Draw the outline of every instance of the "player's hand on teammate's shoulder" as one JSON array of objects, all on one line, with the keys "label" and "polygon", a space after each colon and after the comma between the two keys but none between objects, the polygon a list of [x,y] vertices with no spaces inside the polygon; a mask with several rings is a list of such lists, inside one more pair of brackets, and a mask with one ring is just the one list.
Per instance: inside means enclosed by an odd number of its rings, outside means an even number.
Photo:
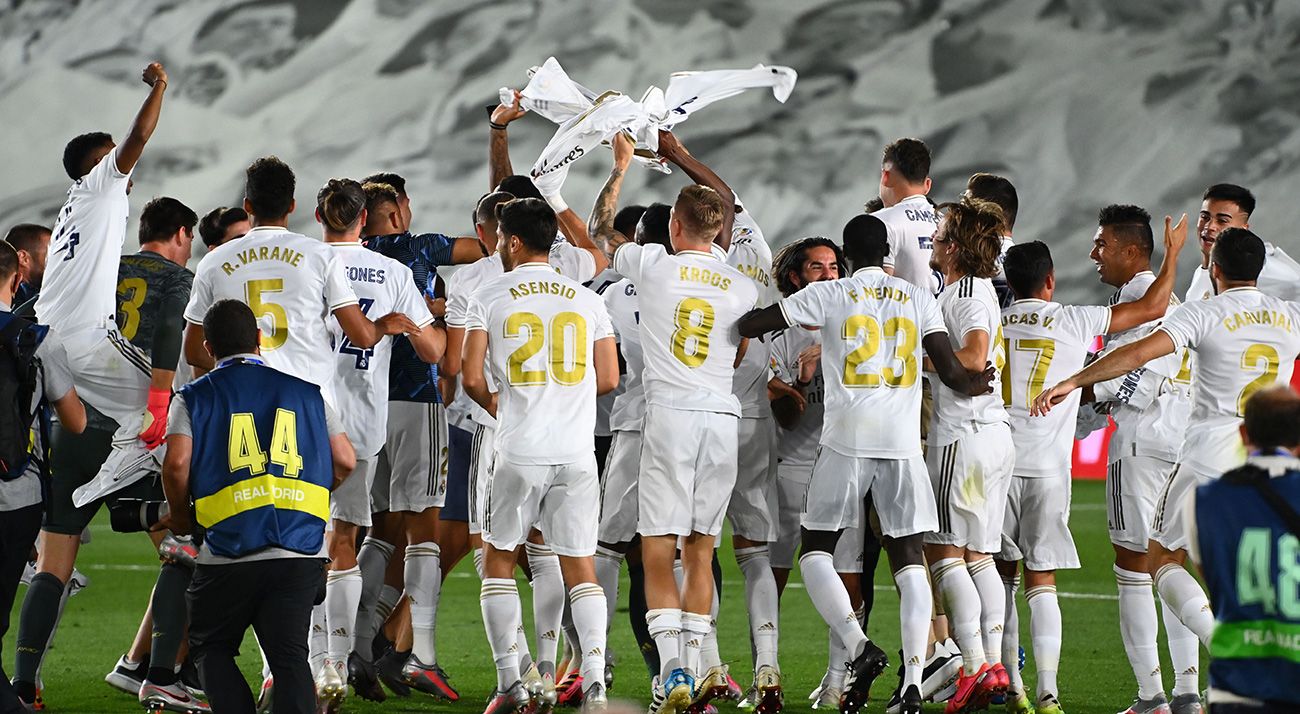
[{"label": "player's hand on teammate's shoulder", "polygon": [[168,76],[163,66],[160,62],[154,62],[145,67],[142,73],[142,80],[151,87],[160,81],[166,86],[168,82]]},{"label": "player's hand on teammate's shoulder", "polygon": [[376,327],[385,335],[411,334],[419,331],[419,327],[405,314],[394,312],[383,316],[375,321]]},{"label": "player's hand on teammate's shoulder", "polygon": [[983,371],[978,373],[972,372],[968,393],[971,396],[978,396],[990,393],[992,390],[991,383],[997,375],[997,371],[993,366],[991,362],[987,362]]}]

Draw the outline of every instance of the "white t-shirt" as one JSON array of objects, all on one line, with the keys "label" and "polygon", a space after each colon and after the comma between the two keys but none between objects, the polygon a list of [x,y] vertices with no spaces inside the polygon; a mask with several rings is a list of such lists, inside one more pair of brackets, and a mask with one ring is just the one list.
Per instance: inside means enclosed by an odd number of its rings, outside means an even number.
[{"label": "white t-shirt", "polygon": [[[612,430],[610,426],[610,419],[614,401],[625,389],[625,380],[621,379],[614,390],[597,397],[597,416],[595,433],[597,437],[608,437],[612,435]],[[615,271],[607,267],[584,285],[598,295],[602,295],[613,285],[624,278]],[[616,329],[616,339],[619,337]]]},{"label": "white t-shirt", "polygon": [[[731,244],[724,261],[754,281],[759,292],[758,307],[768,305],[771,287],[772,251],[750,212],[744,211],[736,215],[733,227]],[[770,344],[765,341],[754,340],[749,343],[745,354],[733,377],[733,390],[741,405],[741,415],[745,418],[770,418],[771,412],[766,387],[770,377]]]},{"label": "white t-shirt", "polygon": [[334,404],[335,363],[324,356],[335,352],[331,334],[332,314],[338,308],[359,303],[336,251],[320,241],[277,227],[255,227],[243,238],[223,244],[207,254],[198,267],[185,317],[188,322],[201,325],[208,308],[221,299],[235,299],[250,306],[261,330],[261,356],[268,366],[320,386],[325,401]]},{"label": "white t-shirt", "polygon": [[1192,366],[1193,406],[1181,455],[1182,460],[1219,474],[1241,465],[1246,455],[1239,433],[1242,410],[1247,397],[1262,388],[1290,382],[1300,345],[1300,304],[1282,301],[1264,294],[1254,287],[1232,289],[1209,299],[1186,303],[1170,313],[1158,329],[1171,336],[1176,350],[1190,348],[1195,352]]},{"label": "white t-shirt", "polygon": [[[1256,286],[1263,293],[1286,301],[1300,301],[1300,265],[1285,252],[1271,243],[1265,242],[1265,260]],[[1185,296],[1187,302],[1206,299],[1214,294],[1209,268],[1197,266]]]},{"label": "white t-shirt", "polygon": [[1024,477],[1047,477],[1069,475],[1076,418],[1081,392],[1076,390],[1045,416],[1030,416],[1029,407],[1038,394],[1071,376],[1083,367],[1092,341],[1110,328],[1111,308],[1096,306],[1068,306],[1036,299],[1016,300],[1002,312],[1001,324],[1005,342],[1006,362],[1001,378],[1016,453],[1014,475]]},{"label": "white t-shirt", "polygon": [[[820,359],[811,382],[803,391],[807,406],[792,429],[778,427],[778,464],[810,468],[814,464],[823,426],[825,406],[825,383]],[[821,342],[821,330],[811,330],[796,326],[782,331],[771,338],[771,367],[777,378],[794,386],[800,376],[799,356],[805,349]]]},{"label": "white t-shirt", "polygon": [[562,235],[558,234],[552,245],[548,260],[557,272],[581,284],[588,283],[596,277],[594,254],[569,243]]},{"label": "white t-shirt", "polygon": [[946,286],[938,299],[949,339],[955,352],[960,349],[967,334],[979,330],[987,332],[989,349],[986,360],[992,362],[999,373],[992,382],[992,393],[974,397],[952,391],[937,378],[931,379],[934,406],[928,441],[930,448],[947,445],[970,433],[978,425],[1009,421],[1002,398],[1000,373],[1005,357],[1001,328],[1001,310],[991,280],[974,278],[968,276]]},{"label": "white t-shirt", "polygon": [[820,443],[845,456],[896,459],[921,455],[920,425],[922,342],[924,336],[946,330],[938,305],[928,291],[875,268],[864,268],[847,278],[813,283],[779,302],[788,324],[823,328],[821,366],[826,378],[824,419]]},{"label": "white t-shirt", "polygon": [[116,291],[120,258],[127,228],[129,206],[127,191],[130,177],[117,169],[118,146],[93,167],[89,173],[72,184],[52,230],[45,275],[35,309],[39,322],[69,335],[84,328],[113,326],[117,307]]},{"label": "white t-shirt", "polygon": [[740,416],[740,405],[732,391],[735,359],[741,340],[736,324],[739,318],[755,306],[759,295],[754,282],[707,251],[682,251],[670,256],[662,246],[627,243],[620,246],[614,256],[614,268],[635,284],[641,300],[640,333],[645,359],[644,386],[647,404],[691,411],[713,411]]},{"label": "white t-shirt", "polygon": [[[36,355],[40,362],[40,374],[30,406],[32,411],[43,398],[52,403],[64,397],[74,386],[72,374],[66,349],[58,334],[54,330],[50,330],[37,348]],[[10,481],[0,481],[0,512],[11,511],[40,504],[43,499],[39,460],[45,452],[38,423],[34,421],[32,427],[34,436],[32,445],[33,457],[22,475]],[[7,313],[11,311],[9,306],[0,302],[0,312]]]},{"label": "white t-shirt", "polygon": [[635,286],[626,278],[609,287],[602,296],[619,343],[619,349],[627,369],[620,382],[624,390],[614,399],[610,414],[609,423],[611,431],[641,431],[644,418],[645,398],[643,379],[644,359],[639,326],[639,303]]},{"label": "white t-shirt", "polygon": [[885,259],[885,265],[894,269],[894,275],[927,290],[933,295],[939,293],[941,281],[929,265],[932,248],[932,238],[939,225],[939,215],[924,195],[914,195],[903,199],[893,206],[871,213],[886,225],[890,253]]},{"label": "white t-shirt", "polygon": [[488,332],[488,365],[499,387],[496,452],[508,462],[530,464],[561,464],[574,462],[594,452],[596,381],[594,342],[614,335],[602,298],[576,282],[558,274],[550,265],[528,262],[480,287],[469,300],[465,330]]},{"label": "white t-shirt", "polygon": [[[336,319],[330,319],[333,342],[336,346],[335,363],[337,377],[336,406],[356,451],[362,459],[378,454],[385,442],[388,411],[389,372],[393,338],[387,335],[369,349],[358,348],[347,339]],[[409,268],[397,261],[365,248],[360,242],[327,244],[334,251],[358,299],[362,312],[372,319],[394,312],[405,314],[422,329],[434,320],[415,282]]]}]

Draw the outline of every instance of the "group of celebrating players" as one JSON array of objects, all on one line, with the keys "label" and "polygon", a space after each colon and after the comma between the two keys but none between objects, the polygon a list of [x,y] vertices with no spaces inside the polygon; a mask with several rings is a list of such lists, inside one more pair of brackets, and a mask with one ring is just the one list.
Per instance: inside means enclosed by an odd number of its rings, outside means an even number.
[{"label": "group of celebrating players", "polygon": [[[125,140],[87,133],[68,143],[63,163],[74,184],[52,230],[19,225],[0,252],[0,271],[11,265],[9,304],[52,329],[47,369],[61,361],[90,415],[85,432],[56,425],[48,442],[53,481],[18,629],[13,689],[25,706],[41,704],[40,664],[76,578],[73,567],[82,533],[102,502],[119,509],[162,499],[161,452],[172,389],[217,367],[204,348],[204,316],[219,300],[241,300],[258,316],[265,364],[318,385],[353,445],[357,466],[330,498],[327,582],[306,644],[321,711],[338,711],[348,690],[373,701],[417,691],[458,700],[436,658],[435,633],[441,578],[469,553],[482,580],[481,608],[498,680],[485,714],[576,704],[600,712],[612,684],[613,656],[606,644],[625,563],[631,578],[632,624],[652,677],[650,714],[713,712],[724,698],[768,714],[783,708],[785,684],[779,664],[779,601],[796,561],[810,600],[829,628],[827,672],[811,695],[813,708],[858,712],[891,658],[868,634],[875,569],[883,549],[900,597],[899,680],[885,710],[918,714],[924,701],[946,701],[946,711],[1062,712],[1058,673],[1063,631],[1054,571],[1080,567],[1069,527],[1071,444],[1113,418],[1106,500],[1123,640],[1138,686],[1131,714],[1200,712],[1199,650],[1214,626],[1205,593],[1184,564],[1189,541],[1182,509],[1191,489],[1245,461],[1237,425],[1252,393],[1289,381],[1300,346],[1296,264],[1247,228],[1256,201],[1245,188],[1221,183],[1206,190],[1196,225],[1203,258],[1182,303],[1173,294],[1188,221],[1165,219],[1162,264],[1152,271],[1155,242],[1149,213],[1132,204],[1102,207],[1089,256],[1115,294],[1107,307],[1055,303],[1053,256],[1044,242],[1013,242],[1018,199],[1009,179],[981,172],[952,203],[930,202],[930,150],[919,140],[904,137],[884,147],[877,198],[842,228],[842,239],[799,238],[772,252],[750,206],[667,131],[657,152],[693,180],[669,202],[619,206],[634,144],[622,133],[612,138],[613,168],[587,219],[510,168],[507,125],[526,114],[515,100],[490,115],[490,190],[473,208],[474,238],[414,232],[405,181],[394,173],[328,181],[314,207],[324,242],[288,231],[296,191],[293,170],[273,156],[248,167],[244,206],[198,215],[175,198],[153,198],[140,212],[140,253],[123,257],[130,177],[160,115],[168,75],[156,63],[143,72],[151,91]],[[105,679],[154,710],[205,712],[201,676],[185,653],[185,590],[193,564],[212,557],[191,540],[188,504],[145,523],[164,561],[137,639]],[[717,649],[718,543],[729,521],[750,627],[754,679],[747,692],[733,680]],[[1035,674],[1032,692],[1021,678],[1017,595],[1023,577]],[[1157,591],[1176,677],[1167,697],[1157,651]],[[515,568],[523,568],[532,590],[535,638],[524,630]],[[186,267],[196,224],[208,249],[192,275]],[[2,483],[0,509],[28,507]],[[276,683],[266,668],[262,703],[269,712]],[[73,392],[45,381],[51,402]],[[438,269],[462,263],[444,283]]]}]

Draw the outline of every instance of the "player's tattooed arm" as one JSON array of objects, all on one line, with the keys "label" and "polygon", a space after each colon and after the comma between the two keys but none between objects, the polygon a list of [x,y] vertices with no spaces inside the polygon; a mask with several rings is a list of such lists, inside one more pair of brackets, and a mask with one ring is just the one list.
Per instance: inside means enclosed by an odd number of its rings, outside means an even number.
[{"label": "player's tattooed arm", "polygon": [[968,369],[953,350],[946,332],[932,332],[924,337],[922,342],[929,359],[941,381],[952,390],[973,396],[985,394],[991,391],[990,384],[997,374],[990,363],[986,362],[982,370]]},{"label": "player's tattooed arm", "polygon": [[489,169],[490,173],[490,191],[494,191],[507,176],[514,175],[509,154],[509,143],[506,125],[527,113],[520,106],[521,94],[516,91],[511,105],[501,104],[490,115]]},{"label": "player's tattooed arm", "polygon": [[767,307],[759,309],[753,309],[741,317],[737,324],[740,333],[743,337],[750,338],[760,337],[766,334],[780,330],[790,326],[778,303]]},{"label": "player's tattooed arm", "polygon": [[1093,362],[1066,380],[1040,393],[1031,406],[1030,413],[1034,416],[1046,415],[1051,408],[1065,399],[1076,389],[1096,384],[1130,372],[1157,358],[1173,353],[1176,347],[1169,334],[1160,328],[1148,336],[1123,346]]},{"label": "player's tattooed arm", "polygon": [[633,144],[627,136],[621,132],[612,139],[612,147],[614,151],[614,164],[609,177],[598,195],[589,220],[588,229],[592,241],[603,253],[608,260],[612,261],[617,248],[628,241],[628,237],[614,229],[614,220],[622,184],[627,169],[630,165],[633,154]]},{"label": "player's tattooed arm", "polygon": [[715,240],[718,246],[725,251],[729,250],[732,238],[733,225],[736,212],[736,203],[735,194],[731,187],[710,168],[690,154],[673,133],[661,130],[659,134],[659,155],[680,168],[697,184],[711,188],[719,194],[724,203],[723,223]]},{"label": "player's tattooed arm", "polygon": [[465,331],[464,353],[462,363],[462,386],[465,390],[466,394],[495,418],[497,411],[497,395],[488,389],[485,374],[485,365],[488,343],[488,333],[481,329],[474,329]]},{"label": "player's tattooed arm", "polygon": [[1174,225],[1170,216],[1165,216],[1164,244],[1165,254],[1159,273],[1142,297],[1135,301],[1111,305],[1110,333],[1121,332],[1164,316],[1170,305],[1170,300],[1176,277],[1176,266],[1179,254],[1186,243],[1187,235],[1187,215],[1183,214],[1178,224]]},{"label": "player's tattooed arm", "polygon": [[168,77],[162,65],[156,62],[147,66],[142,72],[142,80],[151,87],[151,91],[139,111],[127,135],[117,151],[117,166],[119,173],[128,174],[133,170],[156,127],[161,110],[163,95],[168,83]]}]

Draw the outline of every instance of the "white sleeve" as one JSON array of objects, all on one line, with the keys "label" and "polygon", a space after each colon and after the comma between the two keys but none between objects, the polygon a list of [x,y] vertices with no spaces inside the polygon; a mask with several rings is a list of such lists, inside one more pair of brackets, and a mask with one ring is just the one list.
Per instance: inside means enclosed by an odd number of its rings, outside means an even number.
[{"label": "white sleeve", "polygon": [[644,246],[634,243],[624,243],[615,250],[613,257],[614,268],[616,272],[630,279],[635,284],[640,282],[642,278],[642,266],[643,258],[648,252]]},{"label": "white sleeve", "polygon": [[788,356],[786,353],[789,346],[789,341],[784,332],[773,338],[771,348],[771,370],[776,378],[787,383],[794,383],[796,375],[791,373],[790,367],[787,361]]},{"label": "white sleeve", "polygon": [[446,288],[447,294],[445,319],[448,326],[461,328],[465,326],[469,297],[465,277],[467,268],[463,268],[453,275]]},{"label": "white sleeve", "polygon": [[482,300],[476,295],[470,297],[467,307],[464,328],[466,331],[477,330],[487,331],[488,320],[486,307]]},{"label": "white sleeve", "polygon": [[121,150],[120,144],[102,158],[82,180],[83,186],[93,193],[100,194],[118,192],[125,194],[130,175],[119,171],[117,165],[117,158]]},{"label": "white sleeve", "polygon": [[592,338],[594,343],[594,341],[609,337],[617,337],[610,315],[603,300],[598,299],[593,302],[593,316],[596,323],[592,325],[593,333]]},{"label": "white sleeve", "polygon": [[824,325],[826,318],[826,306],[822,295],[825,291],[821,284],[811,284],[777,302],[788,325],[797,326],[820,327]]},{"label": "white sleeve", "polygon": [[1112,312],[1112,308],[1099,306],[1066,306],[1067,314],[1071,316],[1070,326],[1075,333],[1074,337],[1084,346],[1091,346],[1093,338],[1109,333]]},{"label": "white sleeve", "polygon": [[1170,310],[1164,321],[1157,329],[1169,335],[1174,344],[1175,351],[1185,348],[1197,346],[1202,337],[1203,322],[1201,318],[1203,301],[1184,304]]},{"label": "white sleeve", "polygon": [[590,251],[574,246],[566,240],[556,242],[553,246],[549,256],[551,265],[558,270],[560,274],[581,283],[587,283],[595,277],[595,260],[593,255]]},{"label": "white sleeve", "polygon": [[348,305],[357,304],[359,301],[350,282],[346,277],[345,266],[337,255],[331,254],[327,260],[325,272],[324,297],[328,309],[331,313],[340,308]]},{"label": "white sleeve", "polygon": [[917,289],[912,298],[918,301],[918,310],[921,321],[918,328],[922,337],[933,333],[942,332],[947,333],[947,328],[938,301],[923,289]]},{"label": "white sleeve", "polygon": [[185,319],[191,324],[201,325],[206,314],[212,303],[211,271],[206,269],[208,260],[198,266],[197,273],[193,281],[189,300],[184,313]]},{"label": "white sleeve", "polygon": [[[991,342],[996,332],[996,326],[991,323],[990,312],[982,302],[976,298],[957,298],[949,303],[949,316],[959,329],[955,336],[959,342],[964,342],[964,337],[971,332],[979,330],[988,333]],[[990,355],[995,346],[990,343]]]},{"label": "white sleeve", "polygon": [[74,385],[73,377],[65,346],[57,334],[51,329],[38,346],[36,353],[41,359],[42,390],[45,398],[51,402],[56,401],[67,395]]},{"label": "white sleeve", "polygon": [[397,292],[397,299],[394,304],[394,311],[404,314],[414,322],[418,327],[422,328],[432,323],[434,319],[423,296],[417,288],[409,270],[402,266],[401,277],[394,283],[399,286]]}]

